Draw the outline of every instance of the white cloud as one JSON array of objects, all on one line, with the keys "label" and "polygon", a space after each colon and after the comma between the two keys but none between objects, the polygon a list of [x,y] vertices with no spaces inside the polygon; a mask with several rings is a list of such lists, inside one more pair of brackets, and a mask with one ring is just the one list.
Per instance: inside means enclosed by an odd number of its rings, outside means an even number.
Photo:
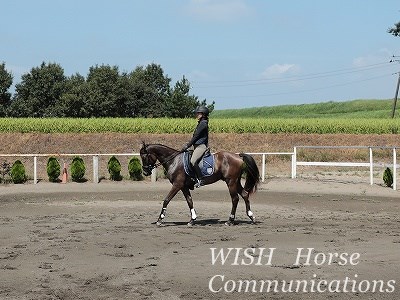
[{"label": "white cloud", "polygon": [[185,7],[185,11],[190,15],[202,20],[211,21],[233,21],[240,18],[250,15],[251,10],[246,4],[243,0],[191,0],[189,4]]},{"label": "white cloud", "polygon": [[294,74],[299,72],[300,68],[298,65],[292,64],[275,64],[268,67],[263,71],[261,75],[263,78],[280,77],[285,74]]}]

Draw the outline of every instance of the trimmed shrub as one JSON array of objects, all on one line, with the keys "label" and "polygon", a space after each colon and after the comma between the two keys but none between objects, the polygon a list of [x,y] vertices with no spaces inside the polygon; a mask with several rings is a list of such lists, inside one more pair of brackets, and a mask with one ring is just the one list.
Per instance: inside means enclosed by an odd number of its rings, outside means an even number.
[{"label": "trimmed shrub", "polygon": [[120,173],[121,171],[121,165],[118,159],[114,156],[113,156],[109,159],[108,164],[108,171],[110,175],[111,180],[118,181],[122,180],[122,177]]},{"label": "trimmed shrub", "polygon": [[70,170],[72,180],[75,182],[80,182],[84,181],[84,177],[86,169],[85,164],[82,158],[77,156],[78,157],[74,157],[71,164],[71,172]]},{"label": "trimmed shrub", "polygon": [[55,157],[49,157],[47,164],[47,172],[49,179],[50,182],[57,182],[59,181],[59,177],[61,173],[61,167],[58,161]]},{"label": "trimmed shrub", "polygon": [[142,168],[140,160],[138,157],[132,157],[129,162],[128,167],[128,171],[131,179],[135,181],[138,181],[143,180],[142,172]]},{"label": "trimmed shrub", "polygon": [[393,177],[391,169],[387,167],[384,172],[383,175],[383,180],[387,187],[391,187],[393,183]]},{"label": "trimmed shrub", "polygon": [[18,184],[24,183],[26,181],[26,177],[25,168],[23,164],[20,160],[16,160],[18,161],[15,161],[11,168],[11,176],[13,183]]}]

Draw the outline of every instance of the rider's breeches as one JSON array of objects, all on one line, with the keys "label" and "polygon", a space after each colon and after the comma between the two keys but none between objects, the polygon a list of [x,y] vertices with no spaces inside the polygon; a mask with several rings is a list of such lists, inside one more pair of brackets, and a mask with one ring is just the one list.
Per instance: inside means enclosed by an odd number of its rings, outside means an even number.
[{"label": "rider's breeches", "polygon": [[191,164],[194,165],[199,161],[207,149],[206,145],[205,144],[201,144],[197,146],[196,146],[193,152],[191,159]]}]

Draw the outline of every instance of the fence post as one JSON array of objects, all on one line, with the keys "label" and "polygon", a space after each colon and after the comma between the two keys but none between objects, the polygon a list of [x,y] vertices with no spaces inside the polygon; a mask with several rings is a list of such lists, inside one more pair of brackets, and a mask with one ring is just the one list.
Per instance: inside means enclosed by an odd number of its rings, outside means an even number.
[{"label": "fence post", "polygon": [[369,147],[369,151],[370,165],[370,185],[373,185],[373,156],[372,147]]},{"label": "fence post", "polygon": [[265,169],[266,159],[266,155],[264,152],[262,155],[262,182],[266,181],[265,180],[265,175],[266,167]]},{"label": "fence post", "polygon": [[397,159],[396,148],[393,148],[393,190],[396,190],[397,188],[397,167],[396,169]]},{"label": "fence post", "polygon": [[33,169],[34,173],[34,184],[37,184],[38,179],[37,178],[37,156],[34,156],[34,169],[33,167],[34,171]]},{"label": "fence post", "polygon": [[156,182],[157,180],[157,168],[155,168],[152,170],[151,177],[151,182]]},{"label": "fence post", "polygon": [[93,158],[93,182],[95,183],[99,183],[99,157],[98,155],[94,155]]},{"label": "fence post", "polygon": [[297,147],[294,147],[294,150],[292,156],[292,179],[296,178],[297,174],[296,170],[297,164]]}]

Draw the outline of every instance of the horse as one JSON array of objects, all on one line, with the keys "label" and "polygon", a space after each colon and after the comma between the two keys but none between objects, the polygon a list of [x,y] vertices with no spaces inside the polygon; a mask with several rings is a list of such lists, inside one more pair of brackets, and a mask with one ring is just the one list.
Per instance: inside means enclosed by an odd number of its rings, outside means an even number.
[{"label": "horse", "polygon": [[[203,178],[205,185],[211,184],[221,180],[226,182],[232,201],[232,206],[229,218],[225,225],[234,225],[236,211],[239,200],[239,195],[244,199],[247,215],[253,224],[255,223],[255,217],[250,207],[249,196],[256,191],[260,180],[259,170],[252,156],[244,153],[236,154],[225,151],[221,151],[214,154],[214,174]],[[169,203],[174,196],[181,190],[187,202],[190,212],[191,218],[187,225],[190,226],[194,225],[197,218],[196,212],[193,206],[193,202],[190,190],[194,190],[194,182],[191,177],[186,174],[184,167],[184,151],[179,151],[161,144],[146,144],[144,141],[140,151],[143,174],[147,176],[151,175],[153,169],[162,165],[166,171],[166,175],[172,185],[171,189],[164,199],[161,212],[156,223],[159,227],[162,225],[166,215],[166,210]],[[244,188],[241,183],[241,177],[244,172],[246,176]]]}]

